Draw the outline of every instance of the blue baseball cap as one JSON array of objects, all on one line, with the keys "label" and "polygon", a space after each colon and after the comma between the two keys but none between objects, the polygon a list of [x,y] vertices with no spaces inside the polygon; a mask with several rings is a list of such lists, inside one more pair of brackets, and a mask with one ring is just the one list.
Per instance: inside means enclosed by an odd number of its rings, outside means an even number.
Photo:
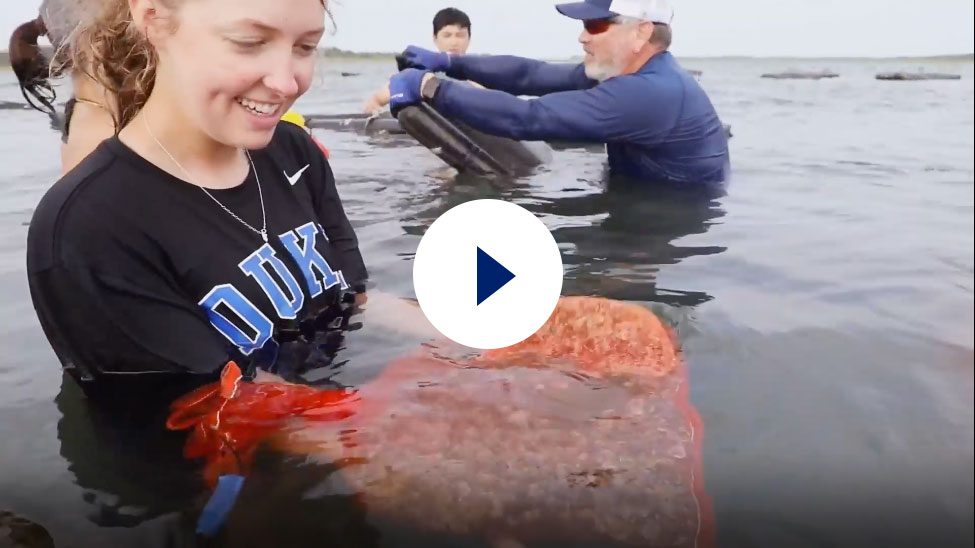
[{"label": "blue baseball cap", "polygon": [[668,0],[583,0],[585,1],[561,4],[555,6],[559,13],[574,19],[583,20],[605,19],[620,16],[632,17],[644,21],[669,25],[673,18],[674,11]]}]

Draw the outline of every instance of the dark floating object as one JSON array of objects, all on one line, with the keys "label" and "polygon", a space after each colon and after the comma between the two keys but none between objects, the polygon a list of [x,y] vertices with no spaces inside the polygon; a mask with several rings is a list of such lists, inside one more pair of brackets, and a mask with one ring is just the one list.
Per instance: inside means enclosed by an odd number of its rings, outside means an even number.
[{"label": "dark floating object", "polygon": [[319,115],[312,115],[306,116],[306,124],[309,128],[320,129],[328,129],[336,131],[349,131],[357,133],[370,135],[379,133],[394,134],[406,134],[405,130],[401,128],[398,120],[387,112],[378,116],[357,113],[353,114]]},{"label": "dark floating object", "polygon": [[404,108],[398,113],[397,118],[404,131],[429,149],[446,163],[459,171],[485,175],[518,176],[528,174],[536,167],[552,160],[551,148],[543,142],[523,142],[486,134],[475,130],[456,120],[449,120],[435,110],[426,102]]},{"label": "dark floating object", "polygon": [[55,548],[55,544],[51,535],[43,526],[7,511],[0,511],[0,546],[18,548]]},{"label": "dark floating object", "polygon": [[361,73],[355,72],[344,72],[344,71],[340,73],[342,77],[350,77],[357,76]]},{"label": "dark floating object", "polygon": [[761,74],[761,78],[776,79],[797,79],[816,80],[824,78],[835,78],[839,76],[839,74],[829,71],[785,71],[787,72],[769,73]]},{"label": "dark floating object", "polygon": [[[392,117],[387,111],[377,116],[359,113],[341,114],[310,115],[306,116],[306,126],[315,129],[325,129],[335,131],[343,131],[367,135],[383,134],[396,135],[403,135],[407,133],[396,118]],[[583,148],[592,147],[594,151],[601,151],[606,146],[602,143],[583,143],[563,141],[548,141],[549,144],[558,149]],[[731,125],[723,124],[727,138],[732,138]]]},{"label": "dark floating object", "polygon": [[22,102],[12,102],[8,101],[0,100],[0,110],[25,110],[30,108],[29,105]]},{"label": "dark floating object", "polygon": [[702,75],[704,73],[700,70],[692,69],[688,69],[687,72],[693,76],[698,77]]},{"label": "dark floating object", "polygon": [[960,80],[962,75],[943,73],[931,73],[921,72],[917,73],[901,72],[890,72],[888,73],[880,73],[876,75],[876,80],[899,81],[934,80]]}]

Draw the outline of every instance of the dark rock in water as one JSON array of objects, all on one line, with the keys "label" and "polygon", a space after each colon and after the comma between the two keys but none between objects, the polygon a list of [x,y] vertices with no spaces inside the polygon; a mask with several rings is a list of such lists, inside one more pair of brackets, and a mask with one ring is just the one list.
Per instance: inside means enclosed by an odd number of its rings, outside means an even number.
[{"label": "dark rock in water", "polygon": [[0,100],[0,110],[23,110],[31,108],[26,104],[22,102],[13,102]]},{"label": "dark rock in water", "polygon": [[702,75],[703,73],[701,70],[689,69],[686,71],[693,76],[698,77]]},{"label": "dark rock in water", "polygon": [[0,546],[14,548],[54,548],[55,544],[51,535],[44,527],[33,522],[6,511],[0,511]]},{"label": "dark rock in water", "polygon": [[938,73],[928,73],[890,72],[888,73],[880,73],[876,75],[876,79],[880,80],[897,81],[932,80],[957,80],[961,79],[961,75],[956,74]]},{"label": "dark rock in water", "polygon": [[800,71],[785,71],[787,72],[771,73],[766,73],[761,75],[762,78],[775,79],[807,79],[816,80],[824,78],[834,78],[839,76],[839,74],[829,71],[818,71],[814,72]]},{"label": "dark rock in water", "polygon": [[340,73],[342,77],[350,77],[357,76],[361,73],[355,72],[342,72]]}]

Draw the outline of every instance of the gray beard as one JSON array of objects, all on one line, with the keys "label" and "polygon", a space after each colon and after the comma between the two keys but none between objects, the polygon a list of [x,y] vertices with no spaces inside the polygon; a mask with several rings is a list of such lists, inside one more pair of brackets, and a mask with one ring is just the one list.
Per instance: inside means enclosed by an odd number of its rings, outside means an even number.
[{"label": "gray beard", "polygon": [[601,82],[613,77],[618,76],[622,73],[622,70],[607,64],[586,64],[584,65],[586,77]]}]

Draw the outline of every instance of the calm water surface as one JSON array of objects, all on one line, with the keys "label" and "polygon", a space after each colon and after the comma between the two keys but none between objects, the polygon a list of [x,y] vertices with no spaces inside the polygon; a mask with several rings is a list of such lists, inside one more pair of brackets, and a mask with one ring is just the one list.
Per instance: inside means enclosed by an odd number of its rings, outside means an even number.
[{"label": "calm water surface", "polygon": [[[330,147],[339,188],[377,287],[412,298],[411,258],[426,227],[453,205],[484,197],[512,200],[534,212],[550,227],[564,255],[566,294],[600,295],[645,304],[677,328],[689,371],[691,399],[707,426],[703,449],[706,486],[714,500],[720,546],[971,546],[973,534],[973,191],[975,187],[973,65],[927,65],[925,69],[963,73],[962,81],[878,82],[871,77],[879,71],[917,68],[890,62],[700,60],[684,64],[697,69],[723,120],[731,125],[733,177],[726,197],[705,199],[620,188],[608,183],[603,156],[578,149],[557,151],[553,163],[529,177],[502,183],[458,177],[428,151],[402,138],[321,130],[315,134]],[[187,546],[186,532],[206,495],[188,465],[170,451],[176,441],[111,428],[88,409],[75,388],[63,378],[32,312],[24,270],[26,232],[34,206],[58,174],[58,137],[37,112],[5,108],[0,113],[0,508],[46,527],[58,546]],[[344,497],[315,497],[305,488],[325,472],[305,463],[269,457],[242,493],[243,509],[228,525],[240,545],[402,546],[422,540],[350,506]],[[315,89],[297,105],[304,114],[352,112],[392,69],[392,64],[338,62],[327,65]],[[329,377],[352,386],[372,378],[413,343],[369,325],[367,313],[362,329],[351,333]],[[818,81],[762,80],[757,75],[774,70],[829,68],[842,77]],[[21,100],[11,73],[0,71],[0,104]]]}]

